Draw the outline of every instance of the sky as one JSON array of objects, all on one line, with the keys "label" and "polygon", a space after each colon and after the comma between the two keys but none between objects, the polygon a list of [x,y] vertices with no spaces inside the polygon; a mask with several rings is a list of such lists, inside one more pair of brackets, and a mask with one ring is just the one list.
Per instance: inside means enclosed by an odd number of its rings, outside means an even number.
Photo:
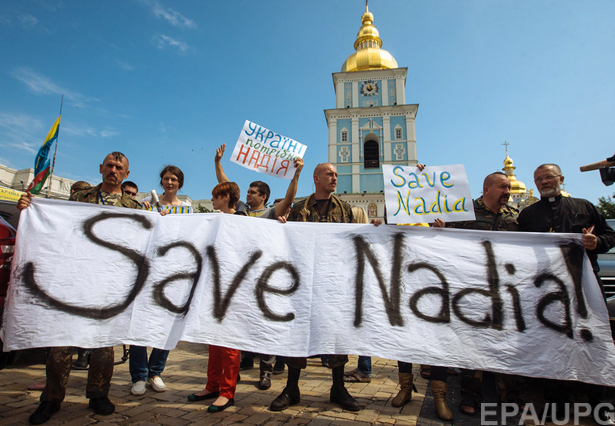
[{"label": "sky", "polygon": [[[351,53],[365,8],[364,0],[230,0],[224,1],[118,0],[102,1],[4,0],[0,2],[0,163],[15,169],[33,168],[34,156],[59,113],[62,93],[64,97],[55,175],[96,184],[101,180],[98,166],[108,152],[120,150],[130,159],[130,176],[143,192],[160,191],[158,172],[168,164],[178,165],[186,175],[181,193],[193,199],[209,198],[216,183],[213,162],[216,146],[228,144],[223,164],[228,177],[240,184],[243,200],[250,181],[265,180],[272,186],[272,198],[283,196],[289,181],[258,174],[231,163],[228,158],[246,119],[307,145],[304,170],[299,183],[298,197],[313,193],[312,171],[316,164],[327,161],[328,130],[323,110],[336,108],[332,77]],[[400,67],[407,67],[406,103],[419,104],[416,127],[418,161],[430,165],[464,164],[474,198],[480,195],[484,176],[503,167],[506,140],[517,178],[533,189],[533,171],[537,165],[551,161],[562,166],[567,193],[597,203],[599,197],[613,195],[615,186],[603,186],[598,171],[581,173],[578,167],[613,156],[615,149],[615,1],[606,0],[370,0],[369,8],[385,48],[395,57]]]}]

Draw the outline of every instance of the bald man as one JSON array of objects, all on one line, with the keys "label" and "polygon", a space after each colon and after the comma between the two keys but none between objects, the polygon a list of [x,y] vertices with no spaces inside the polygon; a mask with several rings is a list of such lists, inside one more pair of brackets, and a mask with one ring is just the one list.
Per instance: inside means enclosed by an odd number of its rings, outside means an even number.
[{"label": "bald man", "polygon": [[[355,222],[350,205],[333,194],[337,184],[337,172],[334,165],[327,163],[316,165],[313,176],[315,187],[315,193],[309,196],[304,200],[294,204],[289,214],[288,221],[348,223]],[[298,384],[301,370],[306,368],[307,359],[286,357],[285,361],[288,367],[288,375],[287,384],[282,392],[270,405],[270,411],[281,411],[300,402],[300,392]],[[348,360],[348,355],[329,355],[329,364],[332,369],[333,383],[330,392],[330,401],[339,405],[345,410],[354,411],[359,411],[360,407],[358,403],[348,392],[344,386],[344,367]]]}]

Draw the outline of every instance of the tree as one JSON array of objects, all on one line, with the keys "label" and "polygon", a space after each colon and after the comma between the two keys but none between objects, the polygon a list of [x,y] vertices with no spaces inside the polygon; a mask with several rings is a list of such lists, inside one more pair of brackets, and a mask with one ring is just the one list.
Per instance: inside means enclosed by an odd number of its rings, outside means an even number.
[{"label": "tree", "polygon": [[615,219],[615,201],[609,196],[599,198],[599,202],[596,206],[597,208],[603,215],[607,219]]},{"label": "tree", "polygon": [[198,213],[213,213],[213,211],[208,209],[200,204],[196,206],[195,211]]}]

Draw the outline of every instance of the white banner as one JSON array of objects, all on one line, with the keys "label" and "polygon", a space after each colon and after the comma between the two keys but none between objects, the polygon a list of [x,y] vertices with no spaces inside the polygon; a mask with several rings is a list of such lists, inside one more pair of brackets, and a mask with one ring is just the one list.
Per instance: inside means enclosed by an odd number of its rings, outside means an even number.
[{"label": "white banner", "polygon": [[181,340],[213,344],[256,352],[292,356],[320,354],[356,354],[404,361],[615,385],[615,348],[611,339],[605,304],[578,235],[475,231],[384,225],[309,223],[286,223],[225,214],[168,215],[90,204],[37,199],[21,215],[4,329],[5,350],[52,346],[102,347],[125,343],[171,349]]},{"label": "white banner", "polygon": [[471,220],[475,219],[472,197],[466,175],[464,165],[436,166],[426,167],[421,171],[415,166],[383,165],[383,173],[387,214],[388,223],[432,223],[438,218],[448,222]]},{"label": "white banner", "polygon": [[295,171],[294,158],[303,158],[308,147],[292,139],[279,134],[250,121],[246,120],[231,157],[231,161],[244,167],[254,171],[285,179],[292,179]]}]

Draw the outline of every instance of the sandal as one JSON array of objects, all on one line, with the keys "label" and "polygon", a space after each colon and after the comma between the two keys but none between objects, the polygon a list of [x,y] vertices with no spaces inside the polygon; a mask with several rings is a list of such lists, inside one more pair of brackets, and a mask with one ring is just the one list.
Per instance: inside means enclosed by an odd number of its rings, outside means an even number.
[{"label": "sandal", "polygon": [[478,405],[475,400],[470,397],[462,397],[459,407],[460,412],[469,416],[474,416],[477,412]]},{"label": "sandal", "polygon": [[371,381],[371,377],[358,372],[358,371],[353,372],[355,373],[349,374],[345,374],[344,377],[344,382],[351,383],[370,383]]}]

